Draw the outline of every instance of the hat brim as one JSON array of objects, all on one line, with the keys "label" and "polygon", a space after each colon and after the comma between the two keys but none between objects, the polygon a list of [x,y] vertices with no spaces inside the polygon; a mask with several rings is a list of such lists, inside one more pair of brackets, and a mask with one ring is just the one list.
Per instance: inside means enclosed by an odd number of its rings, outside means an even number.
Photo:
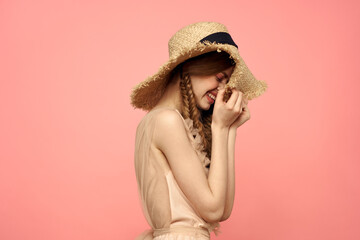
[{"label": "hat brim", "polygon": [[238,89],[250,100],[260,96],[265,92],[268,86],[266,82],[255,78],[241,57],[236,47],[228,44],[223,44],[206,42],[202,43],[200,42],[188,49],[184,49],[180,55],[172,56],[167,62],[163,64],[155,74],[147,78],[135,86],[131,94],[131,104],[136,108],[140,108],[144,110],[151,110],[157,104],[164,92],[171,72],[176,66],[188,59],[212,51],[223,51],[227,52],[236,64],[233,72],[227,84],[229,87]]}]

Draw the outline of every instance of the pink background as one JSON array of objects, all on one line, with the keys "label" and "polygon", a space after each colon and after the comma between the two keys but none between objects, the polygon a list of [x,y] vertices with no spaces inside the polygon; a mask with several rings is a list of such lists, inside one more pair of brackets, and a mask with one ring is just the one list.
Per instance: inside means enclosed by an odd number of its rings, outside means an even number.
[{"label": "pink background", "polygon": [[338,240],[360,240],[360,149],[359,107],[360,71],[360,5],[358,1],[180,1],[148,1],[123,3],[118,1],[0,1],[0,240],[113,239],[132,239],[149,227],[141,211],[133,164],[135,128],[145,112],[132,109],[129,96],[133,86],[155,72],[167,59],[167,40],[181,27],[197,21],[219,21],[226,25],[239,48],[240,53],[255,76],[267,82],[269,87],[265,94],[249,103],[251,119],[238,130],[236,161],[236,196],[232,216],[221,224],[223,233],[214,239],[279,240]]}]

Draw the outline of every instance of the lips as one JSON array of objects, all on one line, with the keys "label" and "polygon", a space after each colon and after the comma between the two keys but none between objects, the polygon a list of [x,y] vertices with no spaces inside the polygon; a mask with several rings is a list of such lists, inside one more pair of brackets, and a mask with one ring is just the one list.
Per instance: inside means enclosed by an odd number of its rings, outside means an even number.
[{"label": "lips", "polygon": [[207,91],[206,96],[210,104],[213,104],[215,102],[217,94],[217,91],[210,91],[212,92],[208,92]]},{"label": "lips", "polygon": [[210,91],[212,92],[208,92],[207,94],[211,99],[216,100],[217,92],[218,91]]},{"label": "lips", "polygon": [[212,95],[214,94],[208,93],[207,92],[207,96],[208,96],[213,100],[215,101],[216,100],[216,96]]},{"label": "lips", "polygon": [[212,97],[211,98],[208,92],[206,95],[205,95],[209,103],[209,104],[213,104],[215,101]]}]

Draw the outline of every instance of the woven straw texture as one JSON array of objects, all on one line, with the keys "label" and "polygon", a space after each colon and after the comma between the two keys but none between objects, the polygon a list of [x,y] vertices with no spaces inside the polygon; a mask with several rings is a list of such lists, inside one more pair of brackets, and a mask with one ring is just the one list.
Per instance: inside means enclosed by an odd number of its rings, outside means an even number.
[{"label": "woven straw texture", "polygon": [[240,55],[238,50],[234,45],[211,42],[201,42],[199,41],[211,34],[219,32],[224,32],[229,33],[227,28],[223,24],[215,22],[197,22],[184,27],[175,33],[170,39],[168,43],[169,58],[167,62],[162,65],[156,73],[134,87],[131,94],[131,103],[135,108],[139,108],[145,110],[151,110],[157,103],[163,94],[171,71],[179,64],[190,58],[212,51],[223,51],[227,52],[236,64],[233,72],[227,84],[228,87],[235,88],[243,92],[244,96],[251,100],[263,94],[268,87],[266,82],[261,80],[256,79],[249,69]]}]

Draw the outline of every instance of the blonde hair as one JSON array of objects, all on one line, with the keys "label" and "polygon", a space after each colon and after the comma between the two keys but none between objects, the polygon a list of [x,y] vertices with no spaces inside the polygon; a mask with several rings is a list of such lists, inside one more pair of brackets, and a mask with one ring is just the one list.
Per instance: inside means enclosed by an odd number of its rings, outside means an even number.
[{"label": "blonde hair", "polygon": [[[191,75],[212,75],[224,70],[236,64],[235,63],[226,52],[220,52],[214,51],[189,59],[177,66],[172,73],[174,75],[178,73],[180,74],[180,88],[182,99],[182,109],[181,113],[185,119],[189,118],[193,121],[193,125],[198,131],[202,139],[203,151],[205,151],[208,158],[211,159],[211,151],[212,135],[211,128],[213,105],[206,111],[197,108],[191,82]],[[227,91],[226,98],[229,98],[229,92]]]}]

